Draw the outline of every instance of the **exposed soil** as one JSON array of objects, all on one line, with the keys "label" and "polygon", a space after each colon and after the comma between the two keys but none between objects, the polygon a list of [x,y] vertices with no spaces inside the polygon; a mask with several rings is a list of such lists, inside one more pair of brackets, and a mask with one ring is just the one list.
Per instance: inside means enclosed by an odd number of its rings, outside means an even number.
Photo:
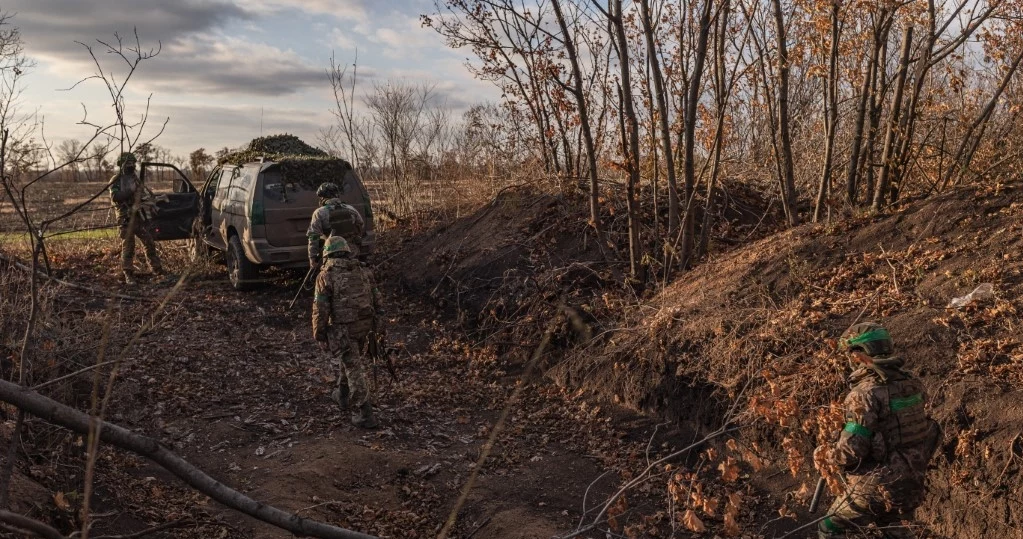
[{"label": "exposed soil", "polygon": [[[888,324],[900,353],[928,381],[932,414],[944,427],[945,440],[930,476],[930,496],[917,515],[923,535],[937,537],[1019,537],[1021,503],[1023,342],[1019,334],[1023,276],[1023,185],[1013,184],[988,191],[966,190],[941,195],[886,216],[854,218],[829,227],[809,225],[775,234],[776,216],[756,193],[733,193],[712,234],[714,256],[659,291],[623,285],[621,214],[606,206],[609,243],[599,244],[588,231],[577,200],[510,189],[475,214],[415,237],[384,234],[376,271],[385,293],[390,338],[397,348],[398,382],[380,367],[374,378],[382,430],[358,431],[329,399],[335,369],[312,345],[307,291],[293,310],[286,309],[302,275],[271,271],[263,288],[251,293],[230,292],[220,267],[204,268],[158,313],[155,306],[174,284],[153,278],[125,291],[146,301],[108,303],[82,290],[53,290],[53,302],[98,340],[108,312],[113,321],[110,353],[126,350],[110,420],[157,438],[214,476],[262,501],[331,523],[385,537],[433,537],[443,527],[516,387],[523,388],[458,516],[453,537],[528,538],[565,534],[592,520],[595,507],[654,461],[729,425],[734,429],[649,470],[652,474],[607,511],[608,521],[581,537],[699,536],[778,537],[813,519],[804,510],[815,473],[809,459],[813,448],[834,432],[844,366],[827,341],[861,316]],[[152,464],[107,447],[98,462],[96,534],[125,533],[168,522],[177,526],[154,537],[283,537],[287,534],[219,507]],[[68,531],[76,527],[82,464],[81,438],[33,421],[30,436],[48,443],[19,468],[22,511]],[[94,241],[89,247],[51,253],[62,278],[116,291],[114,242]],[[43,392],[85,408],[93,377],[85,374]],[[952,310],[946,304],[984,281],[995,284],[995,298]],[[184,270],[182,245],[162,244],[170,268]],[[540,359],[541,377],[529,364],[545,332],[552,336]],[[70,371],[96,360],[90,351],[74,365],[50,367]],[[54,338],[54,350],[86,347]],[[128,340],[144,324],[151,324],[134,344]],[[728,247],[752,238],[763,239],[729,251]]]}]

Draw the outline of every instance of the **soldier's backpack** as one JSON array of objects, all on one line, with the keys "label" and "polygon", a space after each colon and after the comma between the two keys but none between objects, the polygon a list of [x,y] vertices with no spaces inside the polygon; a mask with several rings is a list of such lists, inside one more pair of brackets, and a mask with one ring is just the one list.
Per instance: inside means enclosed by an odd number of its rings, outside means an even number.
[{"label": "soldier's backpack", "polygon": [[328,211],[328,218],[330,230],[329,235],[338,235],[342,237],[351,244],[360,245],[364,232],[364,222],[361,216],[355,208],[349,205],[336,200],[332,200],[326,204]]},{"label": "soldier's backpack", "polygon": [[333,311],[332,316],[334,324],[343,324],[347,326],[349,337],[355,339],[359,339],[369,334],[372,330],[375,314],[373,302],[373,284],[371,271],[361,264],[353,260],[340,261],[340,268],[331,270],[333,293]]}]

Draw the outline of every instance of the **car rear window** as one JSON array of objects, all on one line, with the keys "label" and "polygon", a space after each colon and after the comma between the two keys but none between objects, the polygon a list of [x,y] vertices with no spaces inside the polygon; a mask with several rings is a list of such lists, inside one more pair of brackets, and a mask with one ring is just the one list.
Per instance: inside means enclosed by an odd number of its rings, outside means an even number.
[{"label": "car rear window", "polygon": [[265,206],[269,208],[277,206],[292,205],[316,205],[315,191],[299,183],[285,179],[279,170],[270,170],[263,173],[263,196]]}]

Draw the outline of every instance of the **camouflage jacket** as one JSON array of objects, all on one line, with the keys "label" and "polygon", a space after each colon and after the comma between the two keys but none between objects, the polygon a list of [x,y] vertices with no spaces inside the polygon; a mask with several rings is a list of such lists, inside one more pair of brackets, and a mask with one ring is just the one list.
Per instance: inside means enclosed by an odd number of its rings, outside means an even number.
[{"label": "camouflage jacket", "polygon": [[[322,206],[314,211],[307,233],[309,258],[312,263],[317,263],[321,260],[323,240],[336,233],[341,234],[349,244],[352,251],[353,256],[358,255],[358,247],[361,242],[365,227],[364,220],[358,210],[339,199],[335,198],[329,200]],[[341,228],[338,222],[350,223],[345,230],[333,230],[337,228]]]},{"label": "camouflage jacket", "polygon": [[312,314],[313,336],[318,341],[328,340],[332,329],[343,329],[351,339],[360,339],[373,331],[380,305],[379,294],[375,287],[371,270],[353,258],[328,258],[316,280],[314,301]]},{"label": "camouflage jacket", "polygon": [[914,376],[902,370],[902,359],[877,360],[875,366],[858,368],[850,376],[851,389],[844,402],[846,423],[834,448],[833,457],[835,465],[851,474],[865,474],[883,467],[896,475],[923,475],[940,438],[939,426],[927,416],[925,409],[927,398],[922,382]]},{"label": "camouflage jacket", "polygon": [[111,202],[116,212],[118,219],[126,219],[141,183],[137,174],[133,174],[127,175],[122,173],[118,173],[111,178],[108,190],[111,198]]}]

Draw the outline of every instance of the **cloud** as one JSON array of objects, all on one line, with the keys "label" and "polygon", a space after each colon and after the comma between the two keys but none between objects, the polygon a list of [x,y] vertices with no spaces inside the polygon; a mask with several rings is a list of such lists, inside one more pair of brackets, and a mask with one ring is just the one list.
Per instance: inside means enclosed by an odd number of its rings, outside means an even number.
[{"label": "cloud", "polygon": [[232,21],[250,19],[253,15],[227,0],[185,0],[170,2],[163,0],[107,0],[103,2],[76,0],[13,0],[5,3],[3,10],[16,15],[11,23],[19,27],[29,49],[35,53],[62,56],[82,53],[75,41],[94,43],[96,39],[112,39],[115,32],[124,38],[131,37],[136,29],[145,44],[167,43],[185,35],[207,31],[224,25]]},{"label": "cloud", "polygon": [[[329,114],[308,110],[289,108],[269,108],[250,105],[236,106],[167,105],[154,109],[152,116],[158,118],[170,117],[167,130],[156,142],[161,145],[170,147],[181,153],[195,149],[203,144],[210,153],[225,146],[233,148],[242,146],[259,135],[262,126],[262,134],[293,133],[311,145],[316,145],[316,137],[320,129],[329,125],[332,120]],[[195,132],[201,128],[202,139],[196,139]]]},{"label": "cloud", "polygon": [[311,65],[294,53],[268,45],[232,38],[195,37],[173,43],[159,56],[145,65],[140,77],[140,83],[151,85],[157,90],[211,93],[245,94],[261,96],[279,96],[292,94],[306,88],[328,84],[324,67]]},{"label": "cloud", "polygon": [[341,20],[353,21],[361,25],[369,24],[371,17],[371,8],[376,4],[368,0],[239,0],[239,4],[243,6],[250,11],[266,15],[278,13],[284,11],[295,11],[320,15],[328,15]]},{"label": "cloud", "polygon": [[[43,60],[52,73],[80,79],[96,71],[87,52],[73,41],[80,41],[90,45],[106,70],[122,76],[126,70],[125,62],[104,53],[106,48],[95,41],[99,38],[112,45],[115,31],[124,39],[124,50],[134,47],[133,25],[137,26],[143,51],[159,50],[155,57],[141,63],[132,86],[135,90],[242,94],[260,96],[278,96],[291,94],[304,88],[325,83],[324,67],[310,64],[295,53],[266,44],[250,42],[236,37],[225,37],[222,28],[235,21],[248,25],[256,20],[252,13],[233,4],[217,0],[200,3],[195,0],[168,2],[161,0],[112,1],[16,0],[10,10],[19,10],[13,22],[21,28],[29,53]],[[239,32],[240,35],[254,35],[254,32]]]}]

